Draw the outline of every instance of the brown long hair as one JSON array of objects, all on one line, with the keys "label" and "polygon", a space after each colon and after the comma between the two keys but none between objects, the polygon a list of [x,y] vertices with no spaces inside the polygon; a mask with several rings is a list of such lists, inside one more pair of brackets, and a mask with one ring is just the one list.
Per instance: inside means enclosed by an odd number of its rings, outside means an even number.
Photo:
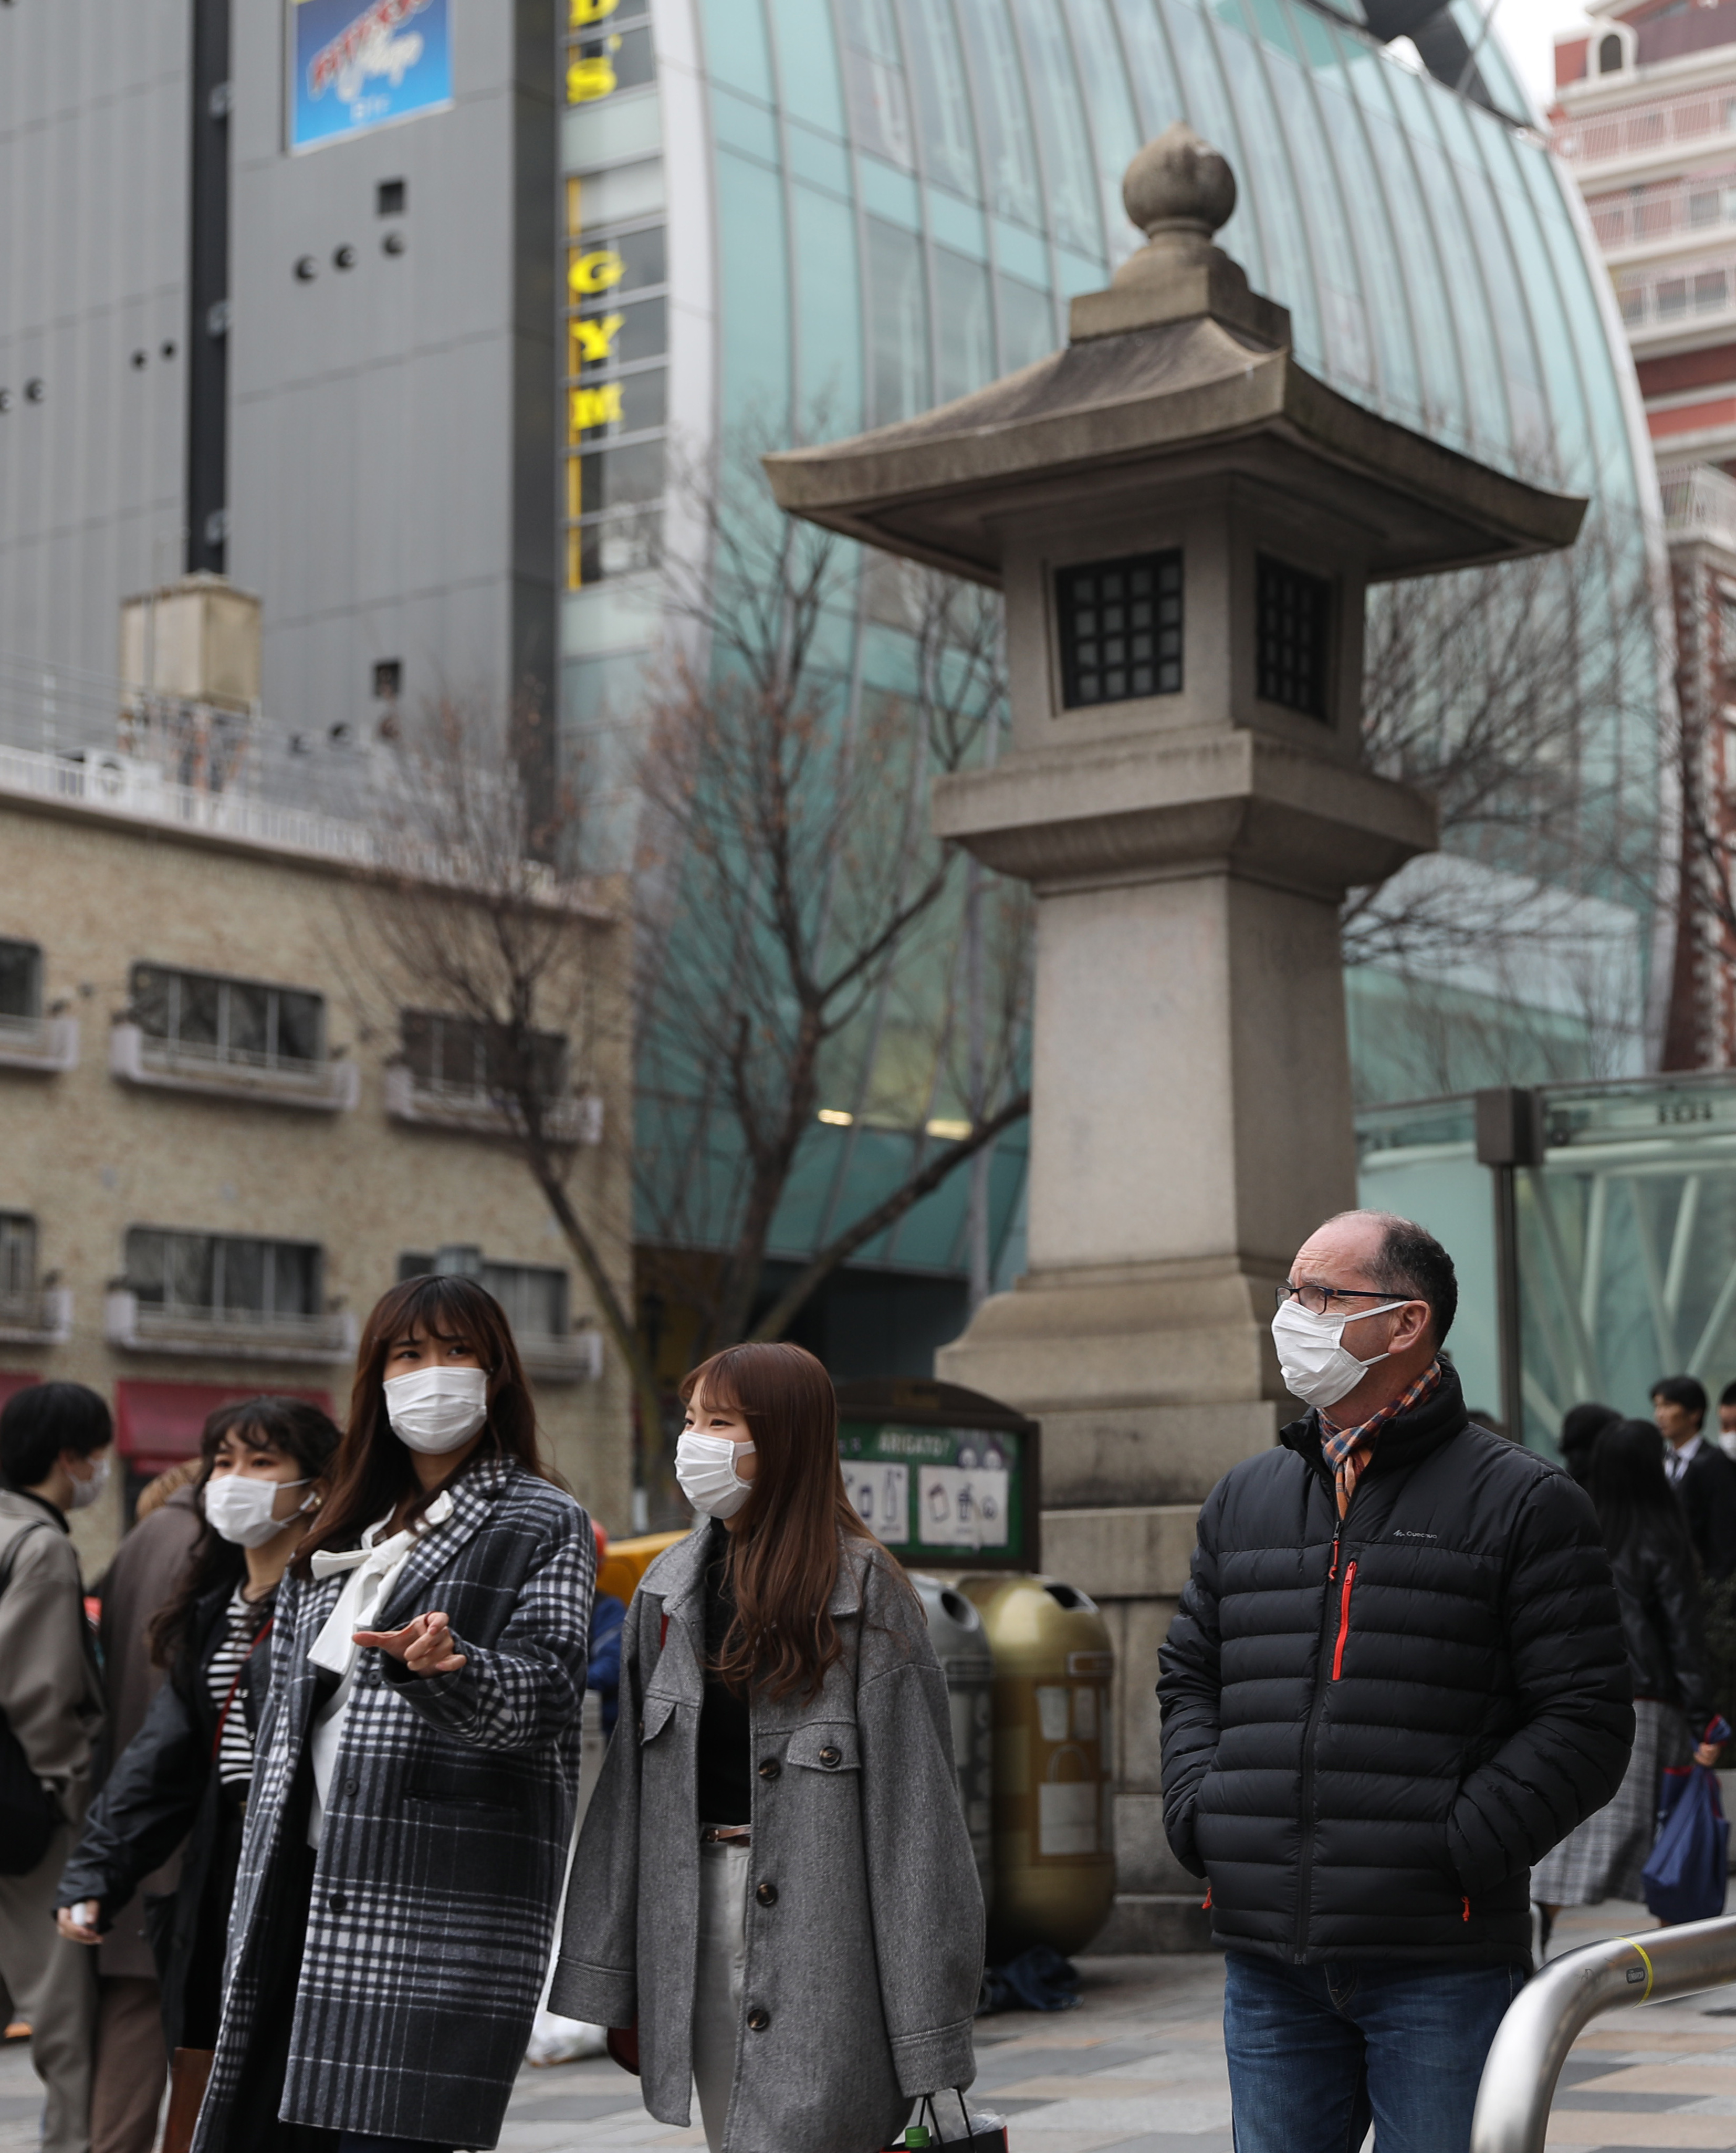
[{"label": "brown long hair", "polygon": [[422,1515],[440,1489],[420,1489],[409,1451],[392,1431],[383,1389],[387,1359],[393,1344],[419,1327],[431,1340],[467,1346],[488,1372],[488,1416],[482,1440],[459,1469],[466,1470],[479,1461],[511,1458],[539,1478],[555,1479],[542,1455],[532,1398],[506,1314],[494,1297],[474,1280],[462,1276],[427,1275],[402,1282],[381,1297],[369,1316],[360,1343],[347,1426],[315,1528],[303,1543],[292,1569],[301,1578],[311,1575],[310,1557],[316,1550],[351,1545],[364,1529],[394,1512],[405,1496],[413,1496],[403,1521],[410,1524]]},{"label": "brown long hair", "polygon": [[822,1363],[803,1348],[789,1343],[747,1343],[725,1349],[690,1372],[680,1386],[684,1402],[702,1390],[705,1404],[739,1412],[752,1433],[757,1463],[751,1493],[729,1539],[727,1573],[736,1607],[714,1670],[738,1692],[758,1682],[775,1698],[803,1689],[813,1695],[844,1649],[827,1606],[839,1576],[839,1535],[873,1541],[849,1499],[838,1458],[837,1394]]},{"label": "brown long hair", "polygon": [[[245,1448],[259,1452],[273,1448],[297,1461],[303,1478],[317,1482],[325,1477],[341,1438],[328,1415],[310,1400],[267,1393],[220,1407],[207,1418],[201,1432],[200,1458],[194,1462],[196,1497],[203,1495],[219,1447],[232,1434]],[[172,1595],[152,1620],[147,1631],[151,1658],[159,1667],[172,1667],[189,1643],[193,1611],[198,1601],[220,1585],[235,1585],[246,1576],[245,1550],[218,1535],[206,1519],[200,1503],[201,1526]]]}]

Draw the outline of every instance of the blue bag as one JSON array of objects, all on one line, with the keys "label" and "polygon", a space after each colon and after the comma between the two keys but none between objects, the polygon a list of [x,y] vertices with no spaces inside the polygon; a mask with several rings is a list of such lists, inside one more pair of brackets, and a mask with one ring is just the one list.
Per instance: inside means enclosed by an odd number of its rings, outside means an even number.
[{"label": "blue bag", "polygon": [[1660,1809],[1662,1827],[1642,1873],[1646,1905],[1666,1926],[1716,1917],[1724,1911],[1728,1875],[1728,1823],[1723,1815],[1716,1776],[1709,1768],[1696,1765],[1665,1770]]}]

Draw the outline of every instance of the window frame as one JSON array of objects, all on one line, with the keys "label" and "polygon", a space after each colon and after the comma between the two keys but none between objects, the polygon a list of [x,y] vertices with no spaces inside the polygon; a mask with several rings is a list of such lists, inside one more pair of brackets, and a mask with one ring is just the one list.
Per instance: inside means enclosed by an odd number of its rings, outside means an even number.
[{"label": "window frame", "polygon": [[[131,961],[128,973],[128,1018],[138,1028],[140,1036],[171,1057],[205,1064],[298,1074],[322,1071],[330,1062],[327,995],[317,989],[140,958]],[[219,1041],[209,1044],[180,1037],[178,1021],[183,981],[209,983],[217,988]],[[230,1046],[227,1041],[231,994],[238,988],[267,995],[267,1036],[270,1043],[263,1051]],[[317,1051],[310,1057],[285,1054],[281,1049],[283,997],[293,995],[314,1005]],[[142,1019],[141,976],[156,973],[170,983],[174,1029],[162,1033],[150,1030]]]}]

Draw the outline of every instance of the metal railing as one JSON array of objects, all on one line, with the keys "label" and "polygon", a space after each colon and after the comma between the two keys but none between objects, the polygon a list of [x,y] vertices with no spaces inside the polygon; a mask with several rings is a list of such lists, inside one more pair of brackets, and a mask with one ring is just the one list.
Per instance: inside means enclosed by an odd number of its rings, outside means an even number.
[{"label": "metal railing", "polygon": [[1736,1981],[1736,1916],[1723,1917],[1649,1932],[1642,1938],[1615,1937],[1550,1961],[1524,1988],[1503,2018],[1485,2063],[1474,2115],[1469,2153],[1543,2153],[1549,2115],[1561,2069],[1576,2037],[1593,2018],[1611,2009],[1681,1997]]}]

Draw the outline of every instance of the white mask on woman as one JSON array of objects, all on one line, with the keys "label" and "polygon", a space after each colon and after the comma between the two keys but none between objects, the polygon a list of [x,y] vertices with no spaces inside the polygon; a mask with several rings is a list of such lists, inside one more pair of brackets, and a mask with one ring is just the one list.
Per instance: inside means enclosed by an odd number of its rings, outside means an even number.
[{"label": "white mask on woman", "polygon": [[276,1496],[283,1489],[311,1485],[309,1479],[288,1482],[263,1480],[232,1473],[209,1480],[205,1489],[203,1505],[206,1520],[221,1538],[245,1548],[262,1547],[309,1507],[307,1499],[284,1519],[275,1515]]},{"label": "white mask on woman", "polygon": [[75,1511],[88,1507],[99,1499],[108,1484],[111,1454],[105,1449],[96,1458],[90,1479],[80,1480],[72,1477],[72,1492],[69,1507]]},{"label": "white mask on woman", "polygon": [[752,1483],[741,1479],[735,1468],[737,1457],[755,1451],[752,1442],[739,1443],[729,1438],[688,1430],[679,1436],[675,1463],[676,1478],[685,1496],[696,1511],[725,1520],[740,1511],[751,1493]]},{"label": "white mask on woman", "polygon": [[385,1381],[383,1386],[390,1423],[400,1440],[413,1450],[426,1454],[440,1454],[459,1448],[482,1428],[487,1418],[488,1372],[476,1367],[431,1367],[417,1369]]}]

